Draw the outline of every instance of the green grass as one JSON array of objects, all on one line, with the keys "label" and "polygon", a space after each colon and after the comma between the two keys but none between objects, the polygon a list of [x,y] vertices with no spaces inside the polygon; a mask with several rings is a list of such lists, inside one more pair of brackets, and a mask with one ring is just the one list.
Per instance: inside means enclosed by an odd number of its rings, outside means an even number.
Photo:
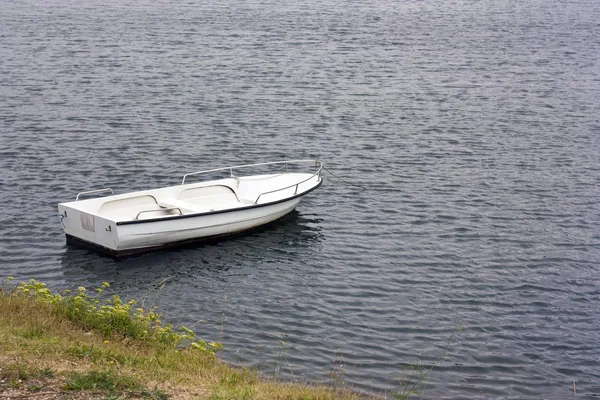
[{"label": "green grass", "polygon": [[107,370],[101,371],[93,370],[88,372],[80,373],[76,372],[71,374],[63,387],[67,390],[99,390],[112,392],[121,391],[128,391],[141,390],[142,388],[140,384],[135,380],[133,378],[117,374],[115,370]]},{"label": "green grass", "polygon": [[[163,347],[175,347],[185,343],[190,347],[199,351],[214,354],[221,347],[220,343],[214,342],[208,343],[201,339],[197,339],[194,331],[183,326],[176,331],[171,324],[163,324],[159,316],[154,309],[147,310],[141,307],[135,307],[138,301],[131,299],[125,303],[117,294],[102,302],[97,296],[111,286],[105,281],[100,288],[95,289],[96,295],[91,297],[85,287],[79,287],[73,295],[68,291],[61,293],[54,293],[47,288],[45,284],[32,279],[28,282],[22,282],[9,292],[15,297],[23,297],[33,299],[40,303],[52,306],[53,313],[60,317],[66,318],[84,328],[95,330],[105,336],[117,335]],[[23,333],[26,338],[40,337],[43,335],[43,330],[39,326],[30,328]],[[5,292],[9,289],[5,285]]]},{"label": "green grass", "polygon": [[[198,339],[193,331],[184,327],[178,329],[162,322],[155,310],[146,310],[136,307],[135,301],[122,302],[116,295],[103,302],[82,288],[73,293],[53,293],[42,283],[31,281],[14,286],[0,286],[0,383],[0,392],[9,391],[13,397],[35,398],[36,393],[54,393],[56,398],[83,399],[161,399],[173,398],[222,400],[239,399],[362,399],[366,397],[345,388],[329,386],[313,386],[303,382],[283,382],[278,379],[269,379],[247,368],[233,367],[221,361],[216,354],[221,344]],[[107,289],[107,283],[98,292]]]}]

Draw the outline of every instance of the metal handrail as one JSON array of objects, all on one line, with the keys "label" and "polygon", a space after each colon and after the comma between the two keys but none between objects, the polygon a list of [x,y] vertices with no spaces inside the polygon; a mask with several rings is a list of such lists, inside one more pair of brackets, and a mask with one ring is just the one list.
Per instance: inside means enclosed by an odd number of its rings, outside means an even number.
[{"label": "metal handrail", "polygon": [[315,162],[315,169],[318,165],[319,169],[319,174],[322,167],[322,163],[320,161],[311,159],[303,159],[301,160],[296,160],[280,161],[261,163],[250,164],[234,166],[220,168],[189,173],[184,175],[182,181],[183,186],[187,177],[189,176],[202,174],[215,172],[229,170],[231,177],[235,177],[232,170],[238,169],[260,166],[281,164],[285,164],[286,172],[287,170],[287,164],[298,163],[304,163]]},{"label": "metal handrail", "polygon": [[81,195],[85,195],[94,193],[98,193],[102,192],[109,191],[114,195],[114,191],[110,188],[102,188],[104,189],[100,189],[82,192],[78,193],[75,201],[78,201],[80,196]]},{"label": "metal handrail", "polygon": [[292,185],[282,188],[271,191],[261,193],[257,198],[254,204],[258,204],[259,198],[263,195],[274,193],[291,188],[295,186],[295,190],[294,195],[297,195],[299,185],[306,182],[310,180],[316,176],[320,177],[320,173],[322,168],[322,163],[319,167],[318,171],[316,172],[308,178],[302,181]]},{"label": "metal handrail", "polygon": [[[299,185],[306,182],[310,180],[316,176],[320,177],[320,175],[322,168],[322,163],[317,160],[313,160],[315,161],[315,167],[316,169],[318,165],[318,170],[312,175],[308,178],[302,181],[295,184],[290,185],[286,187],[266,192],[261,193],[257,198],[254,204],[258,204],[258,202],[262,195],[265,195],[274,193],[295,187],[294,195],[297,195]],[[287,169],[287,163],[286,165],[286,171]]]},{"label": "metal handrail", "polygon": [[144,213],[153,212],[168,211],[173,210],[177,210],[179,211],[179,215],[184,215],[179,207],[172,207],[170,208],[163,208],[155,210],[146,210],[139,212],[135,218],[135,220],[138,220],[140,215]]}]

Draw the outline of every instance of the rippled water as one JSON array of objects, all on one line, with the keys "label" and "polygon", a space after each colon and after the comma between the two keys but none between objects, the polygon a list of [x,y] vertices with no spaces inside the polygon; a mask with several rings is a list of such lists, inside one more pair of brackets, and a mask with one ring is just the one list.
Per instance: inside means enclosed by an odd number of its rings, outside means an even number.
[{"label": "rippled water", "polygon": [[[280,374],[323,383],[340,374],[346,385],[384,396],[399,388],[399,375],[407,364],[420,360],[426,365],[440,358],[458,323],[464,326],[449,348],[448,358],[435,368],[425,389],[425,398],[571,398],[575,380],[578,398],[600,396],[600,165],[600,3],[593,0],[559,1],[314,1],[67,1],[0,1],[0,276],[42,279],[55,288],[95,286],[106,280],[119,292],[161,305],[171,321],[189,324],[205,338],[224,342],[226,360],[257,367],[271,375],[279,364]],[[318,156],[334,174],[367,188],[363,192],[327,174],[325,185],[302,201],[296,212],[274,226],[223,242],[116,261],[82,249],[66,247],[55,205],[86,189],[108,186],[120,192],[177,184],[183,173],[230,164]],[[288,344],[281,349],[281,332]]]}]

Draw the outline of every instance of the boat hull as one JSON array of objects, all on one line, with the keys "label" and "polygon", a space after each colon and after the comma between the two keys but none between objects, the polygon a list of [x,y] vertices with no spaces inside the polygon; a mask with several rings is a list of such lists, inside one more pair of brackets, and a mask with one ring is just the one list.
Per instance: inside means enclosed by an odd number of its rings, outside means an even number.
[{"label": "boat hull", "polygon": [[[90,241],[84,240],[76,236],[70,234],[66,234],[67,244],[77,246],[89,248],[110,256],[117,258],[122,258],[152,252],[207,243],[242,234],[273,223],[287,215],[294,210],[295,206],[282,210],[272,215],[254,219],[243,224],[239,224],[235,223],[223,225],[219,227],[192,228],[189,235],[183,238],[180,235],[179,240],[175,240],[168,232],[164,231],[159,235],[155,236],[152,244],[145,244],[141,247],[136,247],[141,241],[135,239],[136,235],[129,239],[130,248],[120,247],[116,249],[106,247]],[[138,238],[144,236],[138,234]]]},{"label": "boat hull", "polygon": [[133,249],[140,249],[165,246],[166,243],[179,242],[183,243],[194,240],[219,237],[249,230],[276,220],[282,217],[295,209],[301,199],[297,198],[285,202],[264,206],[204,215],[191,216],[187,218],[180,218],[122,225],[117,226],[118,240],[118,246],[117,251],[129,251]]}]

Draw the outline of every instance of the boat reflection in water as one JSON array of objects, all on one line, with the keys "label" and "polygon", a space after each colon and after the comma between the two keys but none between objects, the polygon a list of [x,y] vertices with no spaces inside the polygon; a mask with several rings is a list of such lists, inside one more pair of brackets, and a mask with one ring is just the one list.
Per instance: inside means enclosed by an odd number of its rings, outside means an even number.
[{"label": "boat reflection in water", "polygon": [[288,260],[292,257],[301,257],[310,252],[318,251],[323,237],[321,226],[322,219],[301,213],[295,210],[285,216],[267,225],[226,238],[218,238],[204,242],[140,255],[122,259],[117,259],[86,248],[65,245],[65,251],[61,258],[64,278],[75,285],[94,286],[106,280],[121,289],[133,288],[137,290],[145,288],[149,290],[167,279],[172,283],[179,280],[194,280],[203,275],[210,274],[212,279],[225,280],[231,272],[252,274],[255,268]]}]

